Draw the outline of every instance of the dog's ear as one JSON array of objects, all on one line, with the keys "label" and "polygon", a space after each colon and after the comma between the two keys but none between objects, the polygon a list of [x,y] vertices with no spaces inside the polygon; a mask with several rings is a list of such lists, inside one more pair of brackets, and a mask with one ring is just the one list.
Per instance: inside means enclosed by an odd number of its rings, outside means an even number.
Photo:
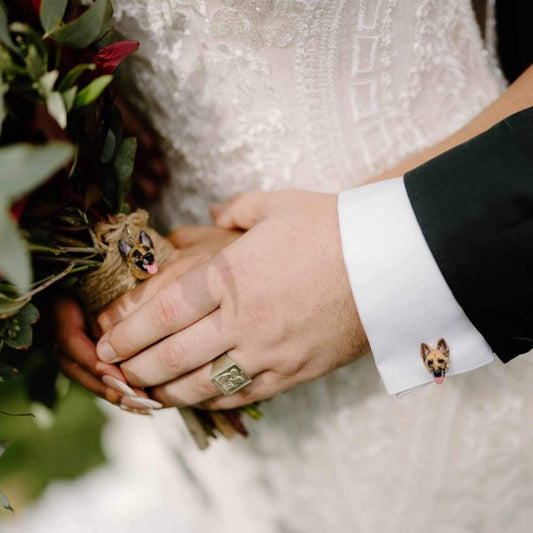
[{"label": "dog's ear", "polygon": [[432,350],[426,343],[421,343],[420,348],[421,355],[424,361],[425,361],[426,358]]},{"label": "dog's ear", "polygon": [[145,231],[141,231],[139,235],[139,237],[140,243],[141,243],[150,247],[153,248],[153,242],[151,238]]},{"label": "dog's ear", "polygon": [[133,247],[124,240],[120,238],[119,245],[119,250],[123,258],[127,258]]},{"label": "dog's ear", "polygon": [[442,353],[448,357],[449,357],[449,348],[444,338],[440,338],[437,343],[437,349]]}]

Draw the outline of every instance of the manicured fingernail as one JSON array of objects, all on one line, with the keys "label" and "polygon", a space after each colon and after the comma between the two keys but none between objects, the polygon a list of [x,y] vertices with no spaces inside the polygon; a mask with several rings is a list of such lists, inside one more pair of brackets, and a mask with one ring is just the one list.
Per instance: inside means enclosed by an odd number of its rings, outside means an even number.
[{"label": "manicured fingernail", "polygon": [[164,406],[162,404],[154,400],[138,397],[133,398],[131,397],[124,397],[121,401],[121,405],[131,408],[138,409],[160,409]]},{"label": "manicured fingernail", "polygon": [[145,415],[151,415],[151,414],[150,410],[146,409],[147,408],[141,409],[134,409],[123,405],[119,405],[119,406],[121,410],[136,414]]},{"label": "manicured fingernail", "polygon": [[104,375],[101,379],[104,384],[109,387],[128,396],[133,397],[137,396],[134,390],[125,383],[113,377],[108,375]]},{"label": "manicured fingernail", "polygon": [[111,345],[107,343],[99,343],[96,348],[99,359],[105,362],[111,362],[116,359],[116,353]]}]

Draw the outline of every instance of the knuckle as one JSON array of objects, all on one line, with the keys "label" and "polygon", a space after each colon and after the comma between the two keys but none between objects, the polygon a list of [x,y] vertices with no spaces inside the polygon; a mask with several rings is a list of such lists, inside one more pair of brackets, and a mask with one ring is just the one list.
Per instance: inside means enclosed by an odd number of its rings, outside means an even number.
[{"label": "knuckle", "polygon": [[[163,294],[159,299],[156,308],[156,316],[158,321],[162,327],[166,330],[171,330],[179,321],[179,311],[172,298]],[[170,290],[170,284],[169,287]]]},{"label": "knuckle", "polygon": [[163,343],[160,350],[159,356],[164,367],[174,372],[183,372],[186,367],[187,361],[187,356],[186,352],[177,340],[171,340]]},{"label": "knuckle", "polygon": [[199,379],[195,386],[196,392],[200,398],[204,399],[205,398],[210,398],[220,393],[219,392],[215,385],[211,381],[203,379]]}]

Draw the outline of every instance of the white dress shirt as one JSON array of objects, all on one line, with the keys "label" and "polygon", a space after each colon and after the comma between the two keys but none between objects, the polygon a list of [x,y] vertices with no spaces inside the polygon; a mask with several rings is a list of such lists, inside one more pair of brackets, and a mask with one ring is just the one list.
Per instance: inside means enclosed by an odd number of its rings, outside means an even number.
[{"label": "white dress shirt", "polygon": [[343,255],[356,305],[379,372],[389,394],[405,395],[433,381],[433,377],[424,366],[419,346],[423,342],[435,348],[438,338],[444,337],[450,349],[450,369],[447,376],[469,371],[491,362],[493,358],[492,350],[468,318],[450,290],[425,240],[410,203],[402,177],[343,191],[338,198],[338,212]]}]

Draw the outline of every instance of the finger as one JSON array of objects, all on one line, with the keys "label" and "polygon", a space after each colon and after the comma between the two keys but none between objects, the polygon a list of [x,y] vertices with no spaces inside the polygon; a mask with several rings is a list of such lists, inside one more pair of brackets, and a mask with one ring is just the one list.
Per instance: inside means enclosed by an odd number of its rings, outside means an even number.
[{"label": "finger", "polygon": [[155,386],[172,380],[203,365],[222,353],[233,347],[234,343],[228,333],[229,329],[224,323],[224,318],[221,310],[217,310],[178,333],[172,335],[148,348],[122,364],[120,368],[126,377],[129,383],[139,387]]},{"label": "finger", "polygon": [[97,352],[100,359],[106,362],[117,362],[125,360],[163,338],[187,327],[210,313],[220,305],[221,299],[221,286],[220,275],[216,275],[214,268],[208,263],[197,268],[172,281],[168,285],[125,319],[117,324],[102,337],[97,345]]},{"label": "finger", "polygon": [[72,299],[63,299],[54,307],[57,328],[56,341],[63,354],[71,358],[73,362],[81,366],[96,377],[100,377],[104,375],[108,375],[124,381],[124,377],[122,373],[116,366],[105,363],[99,360],[96,353],[96,346],[86,334],[84,328],[85,324],[83,314],[77,302]]},{"label": "finger", "polygon": [[119,392],[107,386],[100,380],[75,362],[75,361],[61,353],[57,353],[56,357],[60,368],[65,375],[74,381],[78,383],[87,390],[92,393],[104,398],[112,403],[119,403],[122,396]]},{"label": "finger", "polygon": [[228,229],[239,229],[248,230],[265,217],[268,213],[269,207],[270,193],[259,191],[239,195],[224,203],[218,204],[213,204],[210,209],[211,215],[216,226]]},{"label": "finger", "polygon": [[291,386],[288,380],[271,371],[266,371],[254,377],[251,383],[239,391],[229,396],[218,396],[204,402],[202,407],[212,410],[221,410],[234,409],[252,403],[269,399],[278,394],[287,391]]},{"label": "finger", "polygon": [[194,245],[206,240],[210,240],[214,238],[228,233],[227,230],[210,226],[204,226],[193,225],[189,226],[181,226],[171,232],[167,238],[177,248],[186,248]]},{"label": "finger", "polygon": [[[211,374],[212,363],[209,362],[196,370],[184,375],[177,379],[159,386],[152,389],[152,397],[167,406],[172,406],[181,407],[199,404],[220,395],[220,391],[212,382],[210,378]],[[243,391],[253,384],[255,380],[265,369],[265,365],[261,360],[248,361],[245,354],[237,350],[233,350],[229,352],[232,359],[237,362],[242,369],[254,380],[251,384],[241,390]]]},{"label": "finger", "polygon": [[115,325],[129,316],[138,309],[145,305],[148,301],[169,284],[174,279],[178,277],[185,272],[196,266],[189,258],[179,259],[179,253],[175,253],[173,260],[165,264],[157,274],[138,286],[133,290],[126,293],[111,303],[97,318],[93,327],[93,331],[96,337],[100,337]]}]

